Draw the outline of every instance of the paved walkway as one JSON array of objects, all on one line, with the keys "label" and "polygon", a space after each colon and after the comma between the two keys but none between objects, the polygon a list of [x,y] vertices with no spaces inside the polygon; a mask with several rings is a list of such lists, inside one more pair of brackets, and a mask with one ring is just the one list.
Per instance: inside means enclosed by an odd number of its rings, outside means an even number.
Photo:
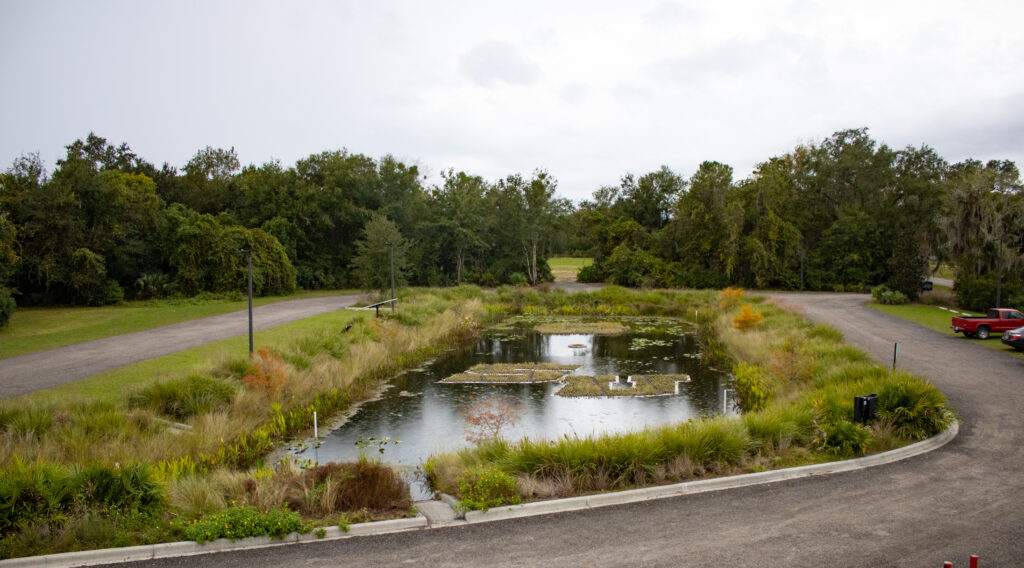
[{"label": "paved walkway", "polygon": [[[904,461],[859,471],[569,513],[480,524],[453,525],[437,529],[212,555],[200,559],[203,566],[369,566],[411,564],[430,566],[838,566],[905,566],[938,567],[948,560],[965,567],[969,554],[979,554],[983,567],[1019,566],[1024,558],[1024,430],[1024,361],[993,352],[957,337],[949,337],[863,306],[868,296],[852,294],[772,294],[817,321],[833,324],[857,345],[885,364],[891,364],[893,342],[900,342],[898,366],[926,376],[948,395],[962,422],[959,436],[941,449]],[[179,558],[150,562],[147,566],[195,566],[195,558]]]},{"label": "paved walkway", "polygon": [[[172,325],[0,360],[0,398],[6,398],[50,388],[123,366],[231,337],[248,333],[248,311],[242,311],[179,323]],[[283,301],[254,308],[254,329],[261,330],[354,305],[361,295],[338,295]]]}]

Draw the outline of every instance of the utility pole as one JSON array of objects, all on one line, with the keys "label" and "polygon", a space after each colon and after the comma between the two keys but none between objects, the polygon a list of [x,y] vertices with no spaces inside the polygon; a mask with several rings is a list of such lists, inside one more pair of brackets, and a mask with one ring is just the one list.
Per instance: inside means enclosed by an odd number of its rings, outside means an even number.
[{"label": "utility pole", "polygon": [[253,280],[252,257],[252,253],[251,249],[239,249],[237,253],[247,253],[248,269],[248,326],[249,354],[251,358],[254,351],[253,328]]}]

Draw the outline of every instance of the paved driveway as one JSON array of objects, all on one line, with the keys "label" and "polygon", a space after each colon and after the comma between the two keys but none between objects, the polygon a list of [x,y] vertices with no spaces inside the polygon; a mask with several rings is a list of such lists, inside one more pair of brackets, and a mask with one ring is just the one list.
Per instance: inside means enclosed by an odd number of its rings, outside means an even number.
[{"label": "paved driveway", "polygon": [[900,566],[939,567],[946,559],[964,567],[970,554],[980,554],[983,568],[1024,565],[1024,386],[1024,362],[864,307],[867,296],[851,294],[775,294],[814,320],[834,324],[848,339],[886,364],[891,364],[893,341],[900,344],[899,366],[928,377],[947,394],[963,421],[959,437],[935,452],[893,464],[850,473],[581,512],[379,536],[151,562],[152,566],[294,566],[298,567],[414,565],[423,566]]},{"label": "paved driveway", "polygon": [[[140,361],[172,353],[230,337],[248,333],[248,311],[235,312],[88,342],[51,350],[0,360],[0,398],[7,398],[34,391],[46,389]],[[254,329],[260,330],[354,305],[360,295],[338,295],[285,301],[254,308]]]}]

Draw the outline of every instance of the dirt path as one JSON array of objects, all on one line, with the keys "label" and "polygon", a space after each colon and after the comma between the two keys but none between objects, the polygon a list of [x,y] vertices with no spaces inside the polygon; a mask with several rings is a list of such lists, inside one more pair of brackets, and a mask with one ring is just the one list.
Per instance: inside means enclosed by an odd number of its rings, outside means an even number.
[{"label": "dirt path", "polygon": [[[963,422],[958,438],[938,451],[901,462],[850,473],[567,514],[208,556],[202,559],[203,565],[248,567],[258,565],[318,567],[336,566],[340,559],[352,566],[414,564],[432,566],[829,566],[898,566],[937,567],[947,560],[966,567],[969,554],[980,554],[982,567],[1019,566],[1024,558],[1024,424],[1024,362],[864,307],[867,296],[850,294],[775,294],[814,320],[833,324],[853,343],[890,365],[893,342],[900,341],[899,366],[928,377],[948,395]],[[151,563],[160,566],[194,567],[197,559],[181,558]]]},{"label": "dirt path", "polygon": [[[246,310],[172,325],[0,360],[0,398],[7,398],[60,385],[133,363],[194,347],[248,332],[248,317]],[[360,295],[338,295],[323,297],[284,301],[254,308],[254,329],[261,330],[353,305]]]}]

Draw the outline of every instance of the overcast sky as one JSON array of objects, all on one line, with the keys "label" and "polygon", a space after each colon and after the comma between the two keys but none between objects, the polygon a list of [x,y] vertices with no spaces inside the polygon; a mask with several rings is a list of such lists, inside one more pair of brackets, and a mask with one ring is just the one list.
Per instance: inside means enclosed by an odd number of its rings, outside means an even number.
[{"label": "overcast sky", "polygon": [[579,201],[631,171],[639,176],[664,164],[688,178],[705,159],[732,164],[739,179],[748,176],[756,163],[846,128],[868,127],[873,138],[896,148],[927,143],[948,160],[1008,158],[1024,167],[1024,2],[814,2],[639,1],[621,2],[426,2],[0,1],[0,170],[23,153],[38,152],[51,170],[68,143],[93,131],[113,143],[125,142],[148,161],[182,166],[202,147],[235,147],[243,164],[280,160],[287,167],[311,153],[343,148],[374,157],[390,154],[420,167],[431,184],[449,167],[494,179],[545,167],[559,180],[559,194]]}]

